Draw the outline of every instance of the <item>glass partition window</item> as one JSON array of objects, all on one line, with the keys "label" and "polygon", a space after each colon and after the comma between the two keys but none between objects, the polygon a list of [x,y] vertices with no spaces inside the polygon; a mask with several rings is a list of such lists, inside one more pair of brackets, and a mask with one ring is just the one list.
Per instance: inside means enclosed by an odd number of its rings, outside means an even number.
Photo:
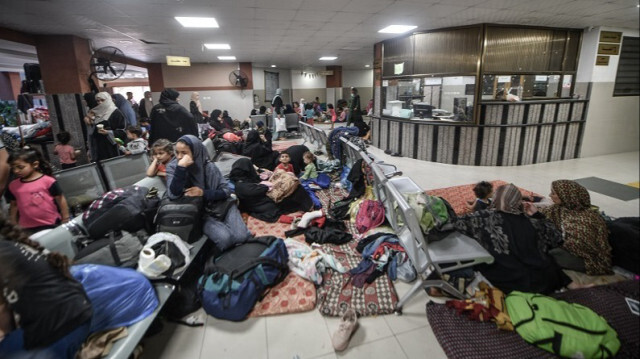
[{"label": "glass partition window", "polygon": [[573,75],[496,75],[488,74],[483,76],[482,100],[494,100],[513,101],[543,99],[566,98],[572,97],[571,88],[573,79]]},{"label": "glass partition window", "polygon": [[430,77],[383,80],[383,115],[396,117],[417,119],[459,121],[473,121],[473,108],[475,89],[475,76],[447,76],[445,77]]}]

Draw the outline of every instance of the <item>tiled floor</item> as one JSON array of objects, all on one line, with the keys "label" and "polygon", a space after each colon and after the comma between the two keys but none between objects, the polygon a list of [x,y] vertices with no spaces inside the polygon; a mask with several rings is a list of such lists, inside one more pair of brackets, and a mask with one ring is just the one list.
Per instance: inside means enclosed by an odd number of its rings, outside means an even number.
[{"label": "tiled floor", "polygon": [[[425,312],[426,294],[419,293],[405,307],[402,316],[392,315],[362,318],[347,350],[336,354],[331,346],[331,334],[338,328],[339,319],[323,317],[315,310],[307,313],[248,319],[239,323],[224,321],[207,316],[205,327],[193,328],[167,323],[161,333],[144,341],[145,349],[144,358],[178,358],[182,359],[213,358],[325,359],[334,358],[446,358],[429,325]],[[474,167],[447,165],[387,156],[378,149],[372,147],[368,149],[381,160],[396,164],[398,168],[424,188],[431,189],[478,182],[482,180],[501,179],[544,195],[548,195],[551,181],[560,178],[573,179],[594,176],[624,184],[639,181],[639,152],[619,154],[517,167]],[[639,216],[640,200],[624,201],[591,192],[592,202],[612,217]],[[410,285],[398,281],[396,291],[401,296],[409,289]]]}]

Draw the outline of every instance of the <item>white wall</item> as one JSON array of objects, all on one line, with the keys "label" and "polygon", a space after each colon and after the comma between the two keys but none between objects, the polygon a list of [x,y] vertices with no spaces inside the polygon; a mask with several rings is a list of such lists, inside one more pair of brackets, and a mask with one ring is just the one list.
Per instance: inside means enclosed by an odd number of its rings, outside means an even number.
[{"label": "white wall", "polygon": [[[297,69],[290,70],[291,77],[292,89],[309,89],[326,88],[326,76],[317,76],[313,78],[309,76],[305,76],[301,74],[302,70]],[[323,68],[308,68],[304,70],[307,72],[314,73],[326,70]]]},{"label": "white wall", "polygon": [[373,69],[369,70],[343,70],[342,75],[342,87],[346,87],[348,88],[352,87],[361,88],[368,88],[373,87]]},{"label": "white wall", "polygon": [[616,31],[623,32],[623,36],[639,37],[639,30],[622,29],[603,27],[590,30],[585,30],[579,62],[577,81],[583,83],[591,83],[591,95],[581,151],[581,157],[586,157],[640,150],[640,145],[638,140],[640,133],[640,102],[638,96],[613,96],[613,92],[619,59],[619,55],[610,55],[609,66],[595,66],[595,62],[600,31]]}]

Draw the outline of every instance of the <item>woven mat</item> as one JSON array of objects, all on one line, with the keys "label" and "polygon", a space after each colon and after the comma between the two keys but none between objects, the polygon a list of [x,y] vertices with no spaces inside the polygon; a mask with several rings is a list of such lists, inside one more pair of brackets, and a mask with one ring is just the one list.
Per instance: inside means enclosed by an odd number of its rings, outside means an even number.
[{"label": "woven mat", "polygon": [[[470,212],[470,210],[467,205],[467,201],[472,201],[476,199],[473,188],[476,184],[467,184],[469,185],[464,185],[442,188],[425,191],[427,194],[441,197],[447,200],[451,205],[456,213],[456,214],[461,215]],[[493,185],[494,190],[498,187],[508,183],[501,180],[493,180],[495,181],[490,181]],[[525,196],[535,195],[539,197],[539,195],[526,189],[520,188],[521,192]]]},{"label": "woven mat", "polygon": [[[429,303],[426,310],[429,323],[438,341],[449,359],[484,358],[490,359],[513,358],[556,358],[552,354],[527,343],[515,332],[499,331],[494,323],[478,322],[472,321],[456,314],[455,310],[444,305]],[[623,358],[638,358],[640,351],[640,322],[637,316],[631,313],[625,301],[626,296],[637,300],[639,295],[639,286],[637,281],[626,281],[607,285],[585,289],[575,290],[553,295],[556,298],[586,306],[605,318],[611,326],[616,331],[621,342],[621,348],[616,357]]]},{"label": "woven mat", "polygon": [[284,151],[290,147],[299,143],[300,142],[295,140],[291,141],[273,141],[272,144],[272,150],[280,152]]},{"label": "woven mat", "polygon": [[[314,309],[316,305],[316,289],[313,283],[298,276],[290,272],[285,279],[280,283],[273,287],[261,301],[257,303],[249,317],[256,317],[292,313],[296,313],[310,311]],[[268,223],[249,216],[245,216],[248,229],[257,236],[272,235],[281,238],[285,238],[284,232],[290,229],[290,225],[277,222],[275,223]],[[300,240],[304,240],[303,236],[297,236],[296,239]]]}]

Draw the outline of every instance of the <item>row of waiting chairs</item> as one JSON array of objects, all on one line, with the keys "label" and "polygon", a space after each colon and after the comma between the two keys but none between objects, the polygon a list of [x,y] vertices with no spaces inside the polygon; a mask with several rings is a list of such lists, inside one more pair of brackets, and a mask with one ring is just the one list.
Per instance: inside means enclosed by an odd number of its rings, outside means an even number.
[{"label": "row of waiting chairs", "polygon": [[298,121],[298,128],[303,137],[303,144],[308,142],[315,145],[318,151],[326,151],[327,145],[329,140],[327,135],[324,130],[314,126],[310,125],[303,121]]},{"label": "row of waiting chairs", "polygon": [[[254,115],[250,116],[251,120],[251,128],[257,128],[257,121],[262,121],[267,128],[273,128],[273,115],[268,115]],[[299,118],[298,113],[293,113],[289,114],[285,114],[285,118],[286,126],[288,131],[298,130],[299,128],[298,124]]]},{"label": "row of waiting chairs", "polygon": [[461,299],[465,298],[466,294],[459,291],[442,278],[443,274],[449,272],[483,263],[493,263],[493,257],[475,240],[459,232],[454,231],[443,239],[429,244],[428,238],[423,235],[415,210],[408,204],[403,194],[420,192],[424,191],[411,178],[404,176],[395,177],[401,172],[388,170],[389,164],[385,164],[341,136],[343,154],[347,165],[352,164],[359,159],[363,159],[372,169],[374,181],[373,186],[375,195],[384,205],[387,219],[397,235],[418,275],[418,279],[412,287],[397,303],[396,313],[401,315],[403,306],[416,294],[422,289],[433,287],[440,288],[446,292]]}]

